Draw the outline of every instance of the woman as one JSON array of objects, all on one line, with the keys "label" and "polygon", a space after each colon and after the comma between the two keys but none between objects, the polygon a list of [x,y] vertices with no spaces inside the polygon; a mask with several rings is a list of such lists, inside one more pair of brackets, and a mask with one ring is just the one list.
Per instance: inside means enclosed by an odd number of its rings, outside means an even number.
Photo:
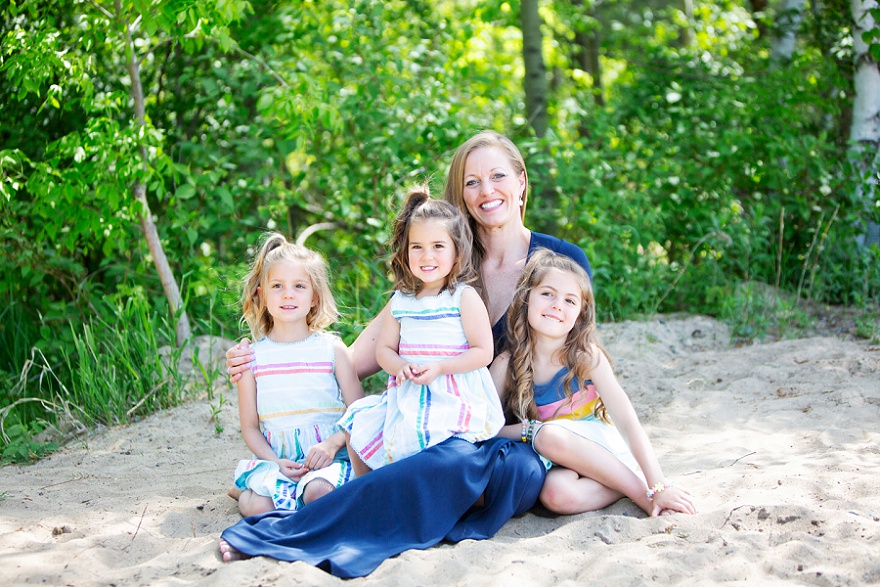
[{"label": "woman", "polygon": [[[221,550],[224,560],[262,555],[284,560],[307,562],[342,577],[364,576],[372,571],[385,559],[411,548],[426,548],[445,539],[451,541],[491,537],[510,517],[527,512],[536,502],[545,476],[544,466],[529,445],[497,437],[478,446],[454,438],[353,481],[297,512],[276,512],[245,519],[222,533]],[[482,131],[464,143],[455,152],[447,178],[445,198],[466,213],[475,234],[474,261],[480,275],[482,295],[490,314],[497,355],[506,329],[506,314],[519,276],[532,251],[541,246],[568,255],[590,272],[587,258],[579,248],[559,239],[529,231],[523,223],[528,194],[528,179],[522,155],[510,139],[491,131]],[[383,315],[372,321],[350,347],[359,376],[363,378],[379,371],[375,350]],[[236,381],[252,359],[246,341],[227,352],[228,373]],[[388,304],[381,314],[390,312]]]}]

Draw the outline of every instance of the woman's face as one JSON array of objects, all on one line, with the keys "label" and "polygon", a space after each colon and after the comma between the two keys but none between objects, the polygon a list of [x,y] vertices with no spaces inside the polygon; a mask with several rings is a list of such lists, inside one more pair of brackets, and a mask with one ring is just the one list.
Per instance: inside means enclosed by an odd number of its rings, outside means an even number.
[{"label": "woman's face", "polygon": [[517,173],[505,152],[496,147],[482,147],[471,152],[465,159],[463,184],[463,198],[469,213],[482,228],[498,228],[513,222],[522,225],[520,210],[520,200],[525,187],[525,172]]}]

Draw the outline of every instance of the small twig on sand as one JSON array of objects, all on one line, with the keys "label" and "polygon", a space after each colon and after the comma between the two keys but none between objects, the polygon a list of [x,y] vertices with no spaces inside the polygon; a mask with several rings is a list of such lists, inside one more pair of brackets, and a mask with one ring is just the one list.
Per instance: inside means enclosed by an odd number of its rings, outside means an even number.
[{"label": "small twig on sand", "polygon": [[135,532],[132,538],[132,543],[137,535],[142,523],[147,507],[147,505],[145,505],[137,527]]},{"label": "small twig on sand", "polygon": [[735,464],[740,460],[754,454],[756,454],[756,451],[753,451],[749,453],[740,457],[734,461],[728,466],[732,466]]},{"label": "small twig on sand", "polygon": [[749,505],[742,505],[732,509],[723,523],[719,529],[723,528],[727,523],[730,519],[733,513],[739,509],[740,509],[744,507],[753,507]]}]

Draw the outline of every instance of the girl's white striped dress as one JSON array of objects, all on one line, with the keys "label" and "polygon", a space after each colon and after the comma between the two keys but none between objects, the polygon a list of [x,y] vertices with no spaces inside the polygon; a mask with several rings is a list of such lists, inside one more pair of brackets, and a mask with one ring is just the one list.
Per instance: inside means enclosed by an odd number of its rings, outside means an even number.
[{"label": "girl's white striped dress", "polygon": [[[255,360],[251,367],[257,383],[257,409],[263,434],[273,451],[278,457],[302,463],[312,447],[340,430],[336,424],[346,408],[335,375],[335,336],[328,333],[316,332],[304,340],[294,343],[276,343],[265,337],[254,344]],[[307,473],[298,483],[281,474],[277,463],[254,458],[240,461],[234,474],[235,486],[242,490],[250,489],[260,495],[272,498],[276,509],[295,509],[302,505],[301,497],[305,486],[314,478],[321,478],[338,487],[351,478],[352,470],[345,448],[337,453],[334,463],[325,468]]]},{"label": "girl's white striped dress", "polygon": [[[394,376],[389,377],[387,389],[379,396],[368,396],[353,403],[339,423],[351,436],[351,445],[372,470],[405,458],[454,436],[475,443],[495,436],[504,423],[500,400],[486,367],[471,372],[438,377],[429,385],[419,385],[407,380],[398,385]],[[453,291],[444,290],[441,294],[418,299],[413,295],[395,292],[391,301],[391,312],[400,324],[399,355],[407,361],[421,364],[439,361],[460,354],[469,348],[462,324],[460,309],[461,296],[466,286],[460,285]]]}]

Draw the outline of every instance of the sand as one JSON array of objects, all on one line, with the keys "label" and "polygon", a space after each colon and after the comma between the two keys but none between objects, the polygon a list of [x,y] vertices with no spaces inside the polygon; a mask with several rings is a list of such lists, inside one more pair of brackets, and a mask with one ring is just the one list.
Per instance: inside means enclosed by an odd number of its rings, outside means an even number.
[{"label": "sand", "polygon": [[239,519],[236,503],[225,495],[236,461],[249,455],[239,433],[235,394],[228,384],[216,392],[226,399],[218,414],[223,431],[217,435],[211,412],[220,399],[193,401],[130,426],[97,431],[32,466],[4,466],[0,486],[0,585],[318,585],[447,586],[711,584],[869,585],[880,582],[880,346],[825,336],[732,348],[726,326],[710,318],[689,317],[606,325],[601,331],[619,374],[653,443],[666,475],[697,495],[698,515],[648,518],[627,499],[601,511],[573,516],[550,516],[537,510],[508,522],[494,538],[407,552],[387,561],[368,577],[343,581],[303,563],[285,563],[263,558],[224,564],[218,554],[218,534]]}]

